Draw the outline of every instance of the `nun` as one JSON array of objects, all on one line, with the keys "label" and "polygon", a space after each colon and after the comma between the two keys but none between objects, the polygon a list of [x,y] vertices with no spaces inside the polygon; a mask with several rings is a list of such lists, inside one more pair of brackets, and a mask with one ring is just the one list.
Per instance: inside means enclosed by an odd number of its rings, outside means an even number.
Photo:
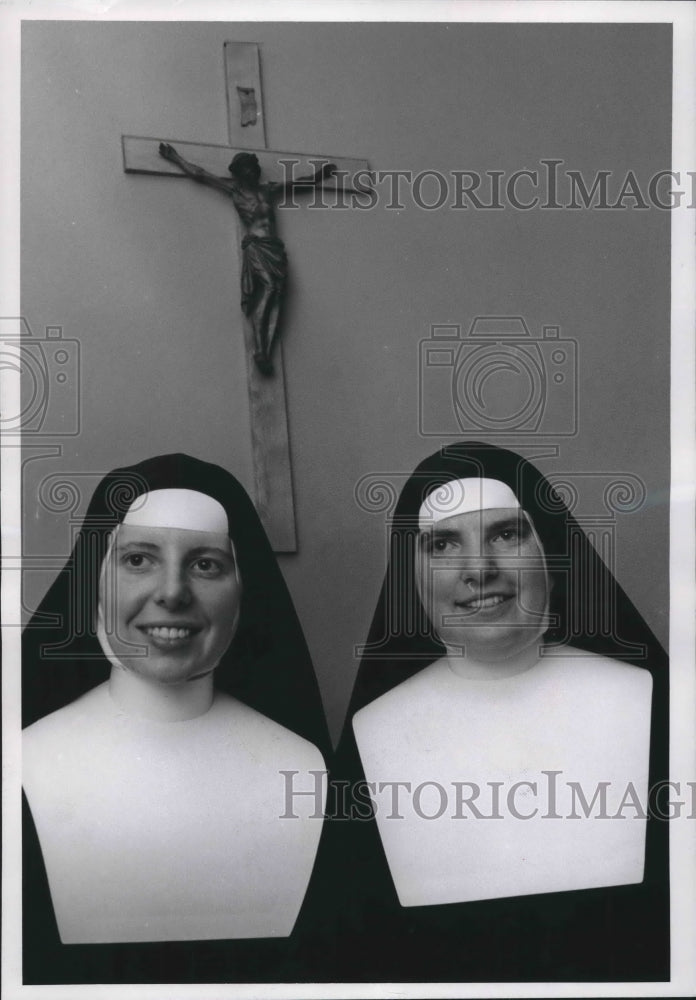
[{"label": "nun", "polygon": [[[23,654],[23,783],[25,794],[25,982],[141,982],[268,981],[301,975],[292,965],[292,934],[310,878],[322,829],[324,800],[320,790],[328,741],[319,693],[303,635],[279,569],[256,512],[241,485],[223,469],[183,455],[168,455],[110,473],[97,488],[69,559],[25,631]],[[287,819],[286,774],[320,789],[315,797],[297,798]]]},{"label": "nun", "polygon": [[420,464],[404,487],[393,516],[387,573],[362,658],[335,769],[347,822],[335,825],[333,866],[348,869],[339,961],[354,979],[423,982],[660,979],[669,976],[667,830],[654,813],[650,790],[667,777],[667,666],[665,654],[562,500],[530,462],[495,446],[470,443],[446,447]]}]

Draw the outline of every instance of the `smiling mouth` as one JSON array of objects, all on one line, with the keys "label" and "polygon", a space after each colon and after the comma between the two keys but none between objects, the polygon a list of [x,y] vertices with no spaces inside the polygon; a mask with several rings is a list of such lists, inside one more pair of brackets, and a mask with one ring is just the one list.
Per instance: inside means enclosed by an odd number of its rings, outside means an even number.
[{"label": "smiling mouth", "polygon": [[511,599],[511,595],[495,594],[484,597],[475,597],[468,600],[455,602],[457,607],[473,611],[483,609],[496,607]]},{"label": "smiling mouth", "polygon": [[143,626],[141,629],[148,637],[162,643],[178,643],[186,641],[193,637],[200,630],[192,627]]}]

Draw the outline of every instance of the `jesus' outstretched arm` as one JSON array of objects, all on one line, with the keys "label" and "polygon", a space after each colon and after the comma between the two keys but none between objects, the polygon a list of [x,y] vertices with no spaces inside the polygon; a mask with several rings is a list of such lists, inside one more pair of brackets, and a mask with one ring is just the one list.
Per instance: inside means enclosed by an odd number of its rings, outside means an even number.
[{"label": "jesus' outstretched arm", "polygon": [[159,146],[159,152],[161,156],[178,166],[187,176],[200,183],[208,185],[229,195],[230,182],[220,178],[201,167],[187,160],[180,155],[171,144],[161,142]]}]

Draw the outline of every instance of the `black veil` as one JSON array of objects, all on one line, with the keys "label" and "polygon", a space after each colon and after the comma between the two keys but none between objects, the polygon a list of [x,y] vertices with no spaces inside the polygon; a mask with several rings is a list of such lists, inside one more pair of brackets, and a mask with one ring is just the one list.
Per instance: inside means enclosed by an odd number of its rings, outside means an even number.
[{"label": "black veil", "polygon": [[69,558],[23,633],[22,712],[24,726],[67,704],[109,676],[110,666],[102,651],[95,630],[99,574],[110,532],[123,518],[132,502],[146,491],[169,488],[193,489],[218,499],[227,514],[243,586],[239,625],[232,643],[215,672],[215,685],[313,743],[326,755],[330,746],[318,687],[306,643],[282,574],[253,504],[239,482],[222,468],[181,454],[171,454],[111,472],[102,479],[93,496]]},{"label": "black veil", "polygon": [[[365,646],[334,768],[337,813],[354,818],[333,824],[322,861],[327,868],[347,872],[344,882],[343,952],[335,959],[341,964],[349,953],[363,955],[352,977],[364,981],[635,980],[669,978],[669,884],[667,824],[660,817],[657,789],[668,777],[668,657],[560,495],[531,463],[510,451],[487,444],[463,443],[445,447],[420,463],[403,488],[392,517],[387,570]],[[567,644],[589,652],[619,659],[650,671],[653,678],[649,785],[651,792],[644,882],[640,885],[437,906],[400,907],[374,820],[360,818],[370,816],[362,766],[351,726],[354,713],[444,655],[413,585],[419,508],[426,495],[452,480],[471,477],[498,479],[509,486],[532,521],[554,582],[550,600],[551,626],[544,637],[546,646]]]},{"label": "black veil", "polygon": [[[215,686],[315,744],[327,759],[330,745],[321,699],[308,649],[282,574],[254,506],[238,481],[222,468],[182,454],[170,454],[114,471],[103,477],[94,494],[68,560],[23,633],[22,714],[25,726],[73,701],[109,677],[110,667],[95,633],[100,567],[107,549],[109,535],[138,496],[157,489],[176,488],[197,490],[217,499],[226,511],[243,588],[238,629],[215,673]],[[297,952],[297,933],[282,939],[91,945],[62,945],[59,938],[42,858],[30,811],[23,803],[24,979],[26,983],[119,983],[282,982],[313,978],[310,954]]]}]

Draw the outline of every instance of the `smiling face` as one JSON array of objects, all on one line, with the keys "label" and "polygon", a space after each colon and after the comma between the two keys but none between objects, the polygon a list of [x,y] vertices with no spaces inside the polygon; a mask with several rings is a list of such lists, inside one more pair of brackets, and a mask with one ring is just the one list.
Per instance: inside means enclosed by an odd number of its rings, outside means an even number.
[{"label": "smiling face", "polygon": [[225,533],[177,528],[159,528],[122,524],[117,530],[109,553],[104,563],[100,584],[100,611],[111,649],[126,669],[146,679],[166,684],[181,683],[212,672],[227,649],[236,630],[241,594],[231,542]]},{"label": "smiling face", "polygon": [[438,636],[447,646],[462,650],[465,655],[484,662],[497,662],[511,658],[538,641],[546,626],[544,622],[549,588],[542,550],[524,512],[519,509],[489,509],[455,515],[441,520],[421,532],[419,541],[417,581],[420,597]]}]

